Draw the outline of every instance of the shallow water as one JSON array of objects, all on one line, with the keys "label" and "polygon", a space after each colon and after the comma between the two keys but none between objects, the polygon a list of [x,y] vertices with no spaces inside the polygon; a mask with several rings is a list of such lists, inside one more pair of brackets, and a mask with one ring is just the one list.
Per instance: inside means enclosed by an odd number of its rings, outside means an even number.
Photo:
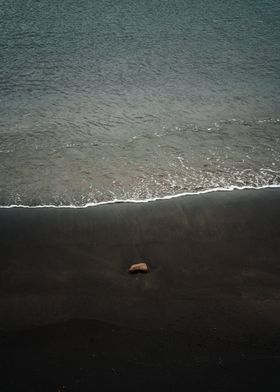
[{"label": "shallow water", "polygon": [[0,0],[0,205],[19,204],[35,205],[42,204],[81,204],[120,199],[144,199],[221,187],[242,186],[262,186],[280,184],[280,6],[278,1],[237,1],[233,3],[221,1],[138,1],[64,0],[52,5],[46,0],[13,1],[7,2]]}]

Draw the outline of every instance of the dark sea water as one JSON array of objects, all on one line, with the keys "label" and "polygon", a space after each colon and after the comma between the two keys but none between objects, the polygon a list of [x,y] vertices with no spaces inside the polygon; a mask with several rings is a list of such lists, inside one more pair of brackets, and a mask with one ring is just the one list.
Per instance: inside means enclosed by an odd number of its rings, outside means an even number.
[{"label": "dark sea water", "polygon": [[21,204],[29,205],[54,204],[61,205],[93,203],[118,199],[144,199],[204,190],[220,187],[280,185],[280,0],[148,0],[61,0],[57,2],[49,0],[0,0],[0,205]]}]

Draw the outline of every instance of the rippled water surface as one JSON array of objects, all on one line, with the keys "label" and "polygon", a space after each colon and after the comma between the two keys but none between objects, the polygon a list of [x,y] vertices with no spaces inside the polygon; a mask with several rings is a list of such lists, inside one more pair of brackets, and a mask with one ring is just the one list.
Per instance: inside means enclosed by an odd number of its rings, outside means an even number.
[{"label": "rippled water surface", "polygon": [[278,0],[238,0],[234,2],[222,0],[178,0],[170,1],[142,0],[62,0],[58,2],[43,0],[0,0],[0,204],[81,204],[118,199],[144,199],[219,187],[280,184],[280,4]]}]

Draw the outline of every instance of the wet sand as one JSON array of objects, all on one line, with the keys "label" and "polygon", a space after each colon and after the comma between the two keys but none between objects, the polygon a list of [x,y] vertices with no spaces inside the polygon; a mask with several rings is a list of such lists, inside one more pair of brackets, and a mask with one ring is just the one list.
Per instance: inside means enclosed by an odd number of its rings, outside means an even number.
[{"label": "wet sand", "polygon": [[[211,193],[146,203],[124,203],[79,209],[28,208],[0,209],[0,241],[2,252],[0,267],[0,292],[1,366],[4,370],[1,391],[113,390],[138,390],[149,389],[205,391],[214,390],[273,390],[280,385],[278,374],[280,360],[280,189],[265,189]],[[148,260],[151,271],[147,274],[128,275],[128,266],[140,259]]]}]

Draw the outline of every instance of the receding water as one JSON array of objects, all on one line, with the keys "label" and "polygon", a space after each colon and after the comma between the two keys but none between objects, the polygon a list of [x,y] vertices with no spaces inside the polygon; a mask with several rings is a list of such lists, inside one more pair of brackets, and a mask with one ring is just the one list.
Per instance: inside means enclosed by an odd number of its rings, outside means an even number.
[{"label": "receding water", "polygon": [[58,2],[43,0],[0,0],[0,204],[76,204],[123,199],[143,199],[214,188],[246,185],[255,186],[280,184],[280,4],[278,0],[210,0],[140,0],[62,0]]}]

